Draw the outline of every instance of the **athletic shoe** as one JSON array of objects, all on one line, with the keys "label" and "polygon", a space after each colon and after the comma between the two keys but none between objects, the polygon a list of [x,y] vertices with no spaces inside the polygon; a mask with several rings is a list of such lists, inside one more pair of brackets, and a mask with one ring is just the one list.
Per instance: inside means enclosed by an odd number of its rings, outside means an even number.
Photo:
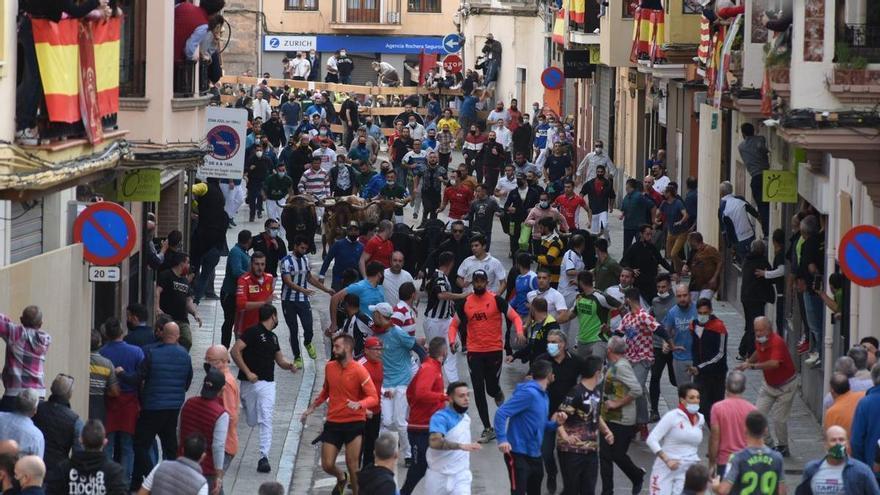
[{"label": "athletic shoe", "polygon": [[631,493],[634,495],[638,495],[641,493],[644,482],[646,475],[646,471],[642,468],[639,469],[642,471],[642,475],[638,482],[633,483],[633,485]]},{"label": "athletic shoe", "polygon": [[344,476],[343,480],[338,481],[333,490],[331,495],[344,495],[346,487],[349,481],[349,475],[347,472],[343,472]]},{"label": "athletic shoe", "polygon": [[809,344],[808,340],[804,337],[802,337],[798,343],[797,346],[797,350],[798,354],[804,354],[809,352]]},{"label": "athletic shoe", "polygon": [[811,352],[813,353],[809,353],[809,355],[805,361],[803,363],[807,366],[812,366],[816,364],[819,360],[819,354],[816,352]]},{"label": "athletic shoe", "polygon": [[786,445],[778,445],[773,449],[780,453],[783,457],[790,457],[791,453],[789,449]]},{"label": "athletic shoe", "polygon": [[738,361],[745,361],[747,358],[744,356],[738,353],[735,357],[735,360]]},{"label": "athletic shoe", "polygon": [[300,357],[296,357],[294,360],[294,365],[295,365],[297,369],[302,369],[304,364],[303,361],[304,360]]},{"label": "athletic shoe", "polygon": [[811,366],[811,368],[817,368],[821,366],[822,364],[822,363],[821,359],[817,359]]},{"label": "athletic shoe", "polygon": [[494,397],[495,402],[497,407],[499,407],[503,404],[505,400],[505,396],[503,392],[499,391],[498,395]]},{"label": "athletic shoe", "polygon": [[261,457],[258,463],[257,471],[261,473],[268,473],[271,471],[271,467],[267,457],[263,456],[265,457]]},{"label": "athletic shoe", "polygon": [[658,412],[654,411],[652,411],[650,417],[650,423],[656,423],[660,421],[660,416]]},{"label": "athletic shoe", "polygon": [[310,343],[305,346],[307,352],[309,356],[312,360],[315,360],[317,356],[316,351],[314,345]]},{"label": "athletic shoe", "polygon": [[477,443],[485,444],[496,439],[496,435],[494,429],[495,428],[485,428],[482,433]]}]

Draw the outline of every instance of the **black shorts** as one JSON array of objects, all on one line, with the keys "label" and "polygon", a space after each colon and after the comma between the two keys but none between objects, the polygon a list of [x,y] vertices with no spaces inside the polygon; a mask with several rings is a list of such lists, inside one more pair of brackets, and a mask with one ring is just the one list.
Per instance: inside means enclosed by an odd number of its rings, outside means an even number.
[{"label": "black shorts", "polygon": [[349,444],[357,438],[363,435],[365,427],[365,422],[340,423],[328,422],[324,423],[324,428],[322,432],[311,444],[315,444],[318,442],[328,443],[334,445],[337,449],[341,449],[343,445]]}]

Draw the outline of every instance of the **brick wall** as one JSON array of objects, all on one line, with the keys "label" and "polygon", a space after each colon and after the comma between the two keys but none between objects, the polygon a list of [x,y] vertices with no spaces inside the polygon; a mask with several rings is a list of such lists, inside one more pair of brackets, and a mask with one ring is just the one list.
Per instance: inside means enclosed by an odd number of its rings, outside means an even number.
[{"label": "brick wall", "polygon": [[157,212],[157,237],[166,237],[170,231],[175,230],[183,231],[184,203],[183,204],[184,176],[183,173],[176,178],[168,182],[161,191]]},{"label": "brick wall", "polygon": [[[258,27],[261,21],[261,17],[258,13],[259,5],[259,0],[232,0],[227,2],[223,13],[225,18],[231,26],[231,35],[229,43],[222,55],[224,73],[228,75],[238,75],[249,69],[257,73],[258,50],[260,46],[261,40],[257,40]],[[282,0],[270,0],[274,1],[284,1]]]}]

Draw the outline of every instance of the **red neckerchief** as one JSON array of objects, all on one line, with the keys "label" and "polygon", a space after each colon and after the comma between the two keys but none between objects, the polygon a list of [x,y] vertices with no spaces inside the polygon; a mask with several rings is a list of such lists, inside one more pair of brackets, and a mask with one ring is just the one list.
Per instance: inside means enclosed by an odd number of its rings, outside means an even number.
[{"label": "red neckerchief", "polygon": [[264,239],[267,243],[273,250],[277,250],[278,249],[278,245],[277,240],[266,233],[264,231],[263,235]]},{"label": "red neckerchief", "polygon": [[692,414],[688,411],[687,410],[684,404],[680,403],[679,404],[678,408],[684,412],[685,413],[692,424],[692,425],[696,425],[698,421],[698,415],[696,414]]}]

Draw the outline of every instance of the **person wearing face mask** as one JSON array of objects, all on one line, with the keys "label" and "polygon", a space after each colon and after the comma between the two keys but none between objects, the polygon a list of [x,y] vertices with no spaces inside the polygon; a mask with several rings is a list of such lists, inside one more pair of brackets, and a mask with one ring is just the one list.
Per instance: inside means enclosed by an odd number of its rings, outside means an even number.
[{"label": "person wearing face mask", "polygon": [[469,126],[468,131],[464,138],[464,143],[462,147],[462,152],[468,171],[472,173],[476,170],[477,181],[481,183],[483,176],[483,170],[477,166],[477,157],[481,154],[482,150],[488,139],[488,137],[482,133],[476,123]]},{"label": "person wearing face mask", "polygon": [[[504,210],[507,215],[507,220],[509,223],[507,232],[510,238],[510,248],[512,252],[516,251],[519,244],[524,222],[531,213],[540,200],[539,192],[529,186],[523,173],[516,173],[516,188],[510,191],[504,204]],[[518,159],[522,159],[522,154],[518,154]]]},{"label": "person wearing face mask", "polygon": [[690,466],[700,461],[698,450],[703,438],[702,429],[706,421],[700,411],[700,392],[694,384],[683,384],[678,387],[679,404],[677,408],[671,410],[664,415],[649,435],[646,443],[656,457],[651,474],[650,495],[679,495],[684,487],[685,473]]},{"label": "person wearing face mask", "polygon": [[[555,208],[551,206],[550,196],[546,191],[539,194],[539,203],[530,210],[525,220],[525,225],[532,228],[532,245],[540,243],[543,234],[542,229],[539,224],[544,218],[548,218],[554,221],[554,229],[558,225],[562,231],[568,232],[569,226],[564,216]],[[562,256],[561,249],[557,256]],[[552,233],[548,231],[547,235]]]},{"label": "person wearing face mask", "polygon": [[468,222],[466,216],[470,209],[470,205],[474,197],[474,189],[469,186],[465,179],[467,173],[463,163],[450,179],[449,184],[445,187],[442,198],[442,202],[436,211],[438,215],[446,210],[447,204],[450,209],[448,216],[450,222],[462,221],[466,227]]},{"label": "person wearing face mask", "polygon": [[364,124],[366,128],[367,135],[371,137],[378,143],[383,139],[383,134],[380,126],[376,124],[372,117],[367,117]]},{"label": "person wearing face mask", "polygon": [[287,252],[278,221],[271,218],[264,223],[264,232],[259,235],[252,238],[251,246],[255,253],[258,251],[262,253],[266,256],[266,265],[265,272],[277,278],[279,261],[284,258]]},{"label": "person wearing face mask", "polygon": [[359,133],[355,145],[351,147],[348,154],[348,158],[355,169],[360,170],[362,165],[365,164],[369,166],[375,158],[372,151],[367,144],[367,137],[365,133]]},{"label": "person wearing face mask", "polygon": [[262,218],[263,208],[262,194],[264,182],[270,170],[274,169],[271,159],[265,155],[262,145],[254,145],[254,152],[247,160],[245,165],[247,182],[247,202],[249,209],[249,221],[252,222],[257,218]]},{"label": "person wearing face mask", "polygon": [[608,177],[612,179],[617,176],[617,169],[604,149],[604,142],[598,139],[594,145],[594,149],[579,163],[576,172],[577,180],[579,183],[591,180],[597,175],[597,169],[600,165],[604,167]]},{"label": "person wearing face mask", "polygon": [[866,464],[847,455],[847,448],[848,436],[845,429],[834,424],[826,430],[824,436],[824,441],[827,452],[824,458],[812,461],[805,466],[801,482],[796,490],[796,494],[801,495],[826,494],[831,495],[875,495],[880,493],[874,474]]},{"label": "person wearing face mask", "polygon": [[470,470],[470,453],[481,449],[480,444],[472,442],[470,424],[470,418],[467,413],[470,396],[468,386],[465,382],[451,381],[445,390],[449,402],[446,407],[436,412],[431,416],[429,426],[429,446],[426,456],[428,468],[426,475],[426,486],[432,487],[432,493],[439,495],[452,495],[470,492],[473,476]]},{"label": "person wearing face mask", "polygon": [[[722,479],[717,478],[712,484],[713,493],[721,495],[727,495],[731,493],[741,493],[745,488],[754,484],[753,480],[763,481],[762,486],[762,493],[774,495],[782,495],[786,493],[784,466],[784,461],[780,453],[765,444],[764,438],[768,433],[768,421],[765,415],[758,411],[752,411],[746,416],[745,423],[746,447],[742,450],[732,454],[726,471]],[[802,491],[799,487],[797,494],[810,493]],[[836,457],[840,452],[835,452]]]},{"label": "person wearing face mask", "polygon": [[296,373],[297,369],[293,362],[286,359],[281,350],[275,330],[279,321],[276,308],[270,303],[264,303],[257,308],[259,323],[246,329],[231,349],[232,358],[239,369],[239,374],[242,408],[248,426],[253,427],[259,424],[259,448],[260,458],[258,462],[257,470],[262,473],[270,473],[271,467],[268,458],[272,441],[272,425],[276,395],[275,376],[276,363],[280,368]]},{"label": "person wearing face mask", "polygon": [[426,134],[425,126],[418,122],[415,113],[409,116],[407,125],[410,133],[410,137],[414,140],[422,141]]},{"label": "person wearing face mask", "polygon": [[[504,362],[511,363],[517,359],[525,363],[533,364],[541,355],[548,353],[548,334],[553,330],[559,330],[560,326],[556,319],[548,311],[548,301],[543,297],[538,296],[531,299],[529,306],[528,323],[525,328],[525,334],[528,340],[526,346],[507,356]],[[553,347],[555,354],[559,353],[559,345],[555,343]]]},{"label": "person wearing face mask", "polygon": [[658,274],[658,266],[661,266],[669,272],[674,273],[673,267],[669,263],[660,253],[658,249],[652,242],[654,230],[651,225],[645,224],[640,227],[640,237],[638,241],[627,248],[620,261],[621,265],[632,267],[636,277],[635,284],[645,299],[651,301],[656,294],[656,286],[655,281]]},{"label": "person wearing face mask", "polygon": [[[507,160],[508,155],[505,142],[497,137],[501,129],[496,127],[488,133],[486,143],[482,147],[476,158],[478,181],[480,181],[480,171],[482,171],[483,182],[490,191],[494,189],[497,184],[498,177],[502,166]],[[504,128],[508,137],[510,133]],[[502,136],[506,135],[502,131]]]},{"label": "person wearing face mask", "polygon": [[[772,323],[764,316],[754,319],[756,350],[746,361],[737,366],[737,370],[757,369],[763,372],[764,381],[760,389],[756,402],[757,409],[768,416],[773,425],[776,440],[774,449],[785,457],[790,456],[788,430],[788,422],[795,393],[798,387],[797,373],[785,340],[778,333],[774,333]],[[853,425],[853,450],[855,458],[870,459],[858,447],[859,437],[854,433],[859,430],[861,407],[857,409]],[[766,436],[767,441],[773,439],[767,431]],[[873,449],[872,440],[867,446]]]},{"label": "person wearing face mask", "polygon": [[[653,344],[653,350],[655,359],[651,371],[650,388],[649,386],[651,411],[650,420],[651,424],[659,421],[658,407],[660,392],[660,382],[665,368],[671,385],[675,387],[679,384],[674,371],[671,349],[673,349],[655,334]],[[670,291],[671,280],[669,274],[664,273],[656,276],[657,295],[653,298],[649,313],[659,322],[663,322],[676,301],[675,297]],[[684,383],[690,380],[685,380],[679,383]]]},{"label": "person wearing face mask", "polygon": [[700,411],[706,418],[707,422],[711,422],[711,410],[713,405],[724,398],[724,385],[727,372],[727,348],[728,332],[723,322],[712,314],[712,305],[710,300],[702,299],[697,302],[697,318],[691,323],[692,345],[692,365],[686,370],[703,392],[701,396]]},{"label": "person wearing face mask", "polygon": [[543,114],[538,114],[537,119],[537,123],[535,126],[535,133],[533,145],[534,147],[534,156],[538,156],[547,146],[548,140],[548,134],[551,127],[546,118]]},{"label": "person wearing face mask", "polygon": [[351,74],[354,68],[354,61],[348,56],[347,52],[344,48],[339,50],[338,54],[336,57],[336,66],[338,73],[339,82],[342,84],[351,84],[352,78]]},{"label": "person wearing face mask", "polygon": [[262,131],[273,148],[282,147],[285,139],[285,133],[283,125],[277,110],[272,110],[270,114],[269,120],[265,121],[262,126]]},{"label": "person wearing face mask", "polygon": [[278,164],[273,173],[269,174],[264,181],[263,188],[264,201],[268,219],[280,220],[281,214],[286,203],[287,196],[293,188],[293,180],[286,172],[286,166],[283,162]]},{"label": "person wearing face mask", "polygon": [[353,167],[347,163],[345,155],[338,155],[333,167],[329,171],[329,184],[332,197],[339,197],[348,196],[354,193],[355,185],[355,171]]}]

